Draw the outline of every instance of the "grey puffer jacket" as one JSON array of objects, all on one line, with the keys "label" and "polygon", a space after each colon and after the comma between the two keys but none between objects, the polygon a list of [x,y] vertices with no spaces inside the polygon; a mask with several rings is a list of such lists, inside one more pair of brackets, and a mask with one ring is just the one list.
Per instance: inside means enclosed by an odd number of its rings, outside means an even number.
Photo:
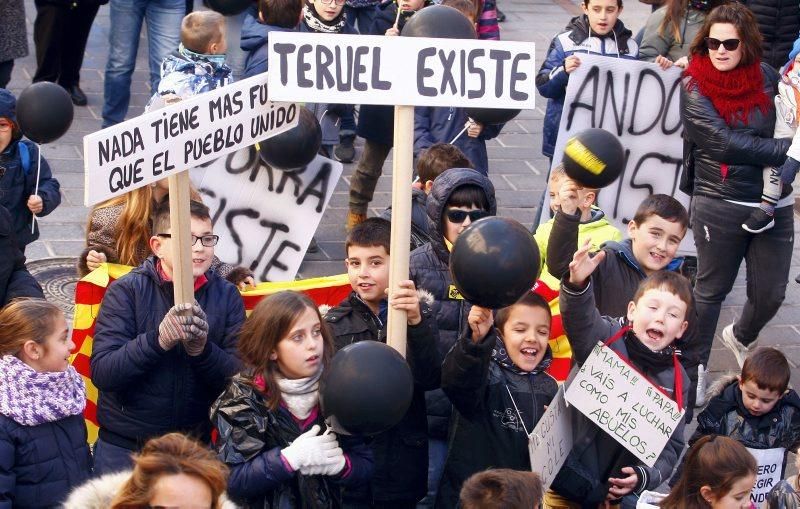
[{"label": "grey puffer jacket", "polygon": [[[773,134],[776,117],[774,107],[770,107],[765,115],[756,107],[750,113],[746,122],[737,121],[735,125],[729,126],[717,111],[709,98],[702,95],[698,87],[689,85],[689,78],[684,78],[681,94],[681,117],[684,128],[684,164],[687,178],[693,182],[693,194],[712,198],[755,203],[760,201],[763,184],[762,170],[764,166],[779,166],[783,164],[792,139],[774,139]],[[765,92],[770,99],[776,95],[779,76],[769,65],[761,63]],[[783,186],[782,198],[792,192],[791,186]]]},{"label": "grey puffer jacket", "polygon": [[[410,276],[418,289],[423,289],[432,294],[435,300],[431,307],[439,328],[439,340],[438,349],[440,357],[444,358],[449,350],[456,342],[461,332],[465,330],[467,317],[471,304],[450,292],[453,282],[449,269],[449,251],[445,243],[441,225],[445,207],[452,193],[459,187],[466,185],[476,185],[484,190],[489,204],[489,213],[495,216],[497,208],[494,188],[489,178],[474,170],[466,168],[455,168],[446,171],[436,179],[426,202],[426,210],[428,218],[428,232],[432,241],[416,249],[410,255]],[[447,425],[450,413],[450,404],[441,389],[426,393],[429,437],[443,439],[447,436]]]},{"label": "grey puffer jacket", "polygon": [[3,0],[0,4],[0,20],[2,20],[2,30],[0,30],[0,62],[11,60],[24,57],[28,55],[28,48],[25,18],[25,4],[24,0]]}]

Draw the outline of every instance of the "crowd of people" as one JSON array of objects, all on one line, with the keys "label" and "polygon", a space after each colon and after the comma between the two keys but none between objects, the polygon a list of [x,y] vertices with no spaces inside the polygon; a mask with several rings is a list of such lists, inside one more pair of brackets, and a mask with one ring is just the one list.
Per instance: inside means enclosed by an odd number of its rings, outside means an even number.
[{"label": "crowd of people", "polygon": [[[14,94],[0,89],[0,509],[37,507],[336,508],[507,508],[594,509],[608,506],[686,508],[800,507],[797,475],[762,489],[786,473],[788,460],[800,445],[800,397],[791,387],[791,362],[779,349],[757,345],[759,337],[784,300],[793,248],[792,183],[800,166],[800,144],[794,144],[800,93],[800,39],[786,46],[757,6],[719,0],[666,0],[637,37],[619,20],[623,0],[582,0],[582,11],[553,40],[535,83],[548,102],[541,145],[545,157],[553,158],[568,79],[586,53],[684,68],[680,104],[684,133],[682,190],[692,197],[689,211],[675,197],[655,193],[640,202],[623,235],[596,205],[599,190],[580,183],[556,163],[548,176],[550,217],[530,233],[539,247],[541,276],[535,287],[510,306],[481,307],[461,297],[449,267],[453,244],[473,222],[499,213],[485,142],[504,128],[473,121],[463,108],[416,108],[410,278],[389,286],[391,208],[378,217],[366,217],[378,178],[392,147],[393,110],[386,106],[306,104],[322,123],[322,155],[353,162],[356,135],[366,140],[351,180],[344,262],[352,292],[339,305],[323,311],[304,293],[284,291],[265,297],[247,317],[239,290],[256,285],[253,272],[216,258],[213,215],[194,188],[190,206],[191,260],[195,302],[174,305],[174,266],[168,188],[163,180],[94,206],[87,223],[86,247],[77,264],[82,276],[110,261],[135,267],[108,287],[95,320],[90,364],[100,436],[90,445],[85,420],[87,386],[69,361],[74,346],[63,311],[45,300],[41,287],[25,268],[25,247],[39,236],[35,218],[58,210],[61,189],[36,144],[26,141],[16,119]],[[187,13],[185,0],[110,0],[111,24],[102,125],[111,126],[125,119],[141,22],[146,21],[150,46],[151,107],[159,107],[268,70],[267,39],[273,30],[399,36],[407,20],[431,3],[425,0],[257,0],[242,17],[240,69],[225,63],[230,43],[225,17],[208,9]],[[531,468],[530,435],[572,370],[585,364],[599,341],[686,411],[651,467],[585,416],[575,415],[574,445],[548,487]],[[407,411],[393,427],[369,437],[335,432],[320,408],[320,378],[336,352],[360,341],[385,341],[389,308],[404,312],[413,395]],[[35,35],[38,69],[34,79],[59,82],[77,105],[85,104],[78,77],[89,28],[102,0],[36,1]],[[721,332],[722,342],[734,355],[741,370],[707,389],[708,365],[723,300],[730,293],[743,259],[747,267],[747,298],[741,315]],[[480,38],[499,39],[496,4],[491,0],[442,0],[473,22]],[[677,253],[690,227],[695,238],[696,264]],[[0,54],[0,86],[5,86],[18,53]],[[800,20],[800,4],[783,21]],[[766,494],[757,500],[750,496],[755,487]]]}]

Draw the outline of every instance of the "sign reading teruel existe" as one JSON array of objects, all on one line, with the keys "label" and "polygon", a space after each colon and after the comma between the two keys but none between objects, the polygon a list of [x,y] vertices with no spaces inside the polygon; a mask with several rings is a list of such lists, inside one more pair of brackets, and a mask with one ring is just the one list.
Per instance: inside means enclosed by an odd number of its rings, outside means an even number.
[{"label": "sign reading teruel existe", "polygon": [[270,33],[269,57],[270,69],[268,83],[272,99],[284,101],[308,100],[313,102],[430,106],[446,106],[530,109],[534,107],[535,84],[534,43],[504,41],[500,44],[485,41],[374,36],[352,36],[322,37],[318,34],[287,32]]}]

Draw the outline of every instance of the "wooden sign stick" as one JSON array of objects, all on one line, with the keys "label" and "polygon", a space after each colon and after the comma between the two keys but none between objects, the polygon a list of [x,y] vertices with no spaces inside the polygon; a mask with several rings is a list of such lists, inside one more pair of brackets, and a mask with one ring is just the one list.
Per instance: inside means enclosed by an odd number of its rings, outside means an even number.
[{"label": "wooden sign stick", "polygon": [[190,180],[188,171],[183,171],[168,177],[169,191],[171,246],[173,265],[174,304],[194,303],[194,280],[192,272],[190,196]]}]

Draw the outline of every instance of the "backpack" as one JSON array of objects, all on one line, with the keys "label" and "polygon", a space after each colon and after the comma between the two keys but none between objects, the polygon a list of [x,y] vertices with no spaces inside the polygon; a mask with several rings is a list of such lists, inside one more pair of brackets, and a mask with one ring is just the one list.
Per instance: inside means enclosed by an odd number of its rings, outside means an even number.
[{"label": "backpack", "polygon": [[18,145],[20,158],[24,174],[26,178],[29,173],[31,164],[31,159],[30,150],[28,146],[23,142],[19,142]]}]

